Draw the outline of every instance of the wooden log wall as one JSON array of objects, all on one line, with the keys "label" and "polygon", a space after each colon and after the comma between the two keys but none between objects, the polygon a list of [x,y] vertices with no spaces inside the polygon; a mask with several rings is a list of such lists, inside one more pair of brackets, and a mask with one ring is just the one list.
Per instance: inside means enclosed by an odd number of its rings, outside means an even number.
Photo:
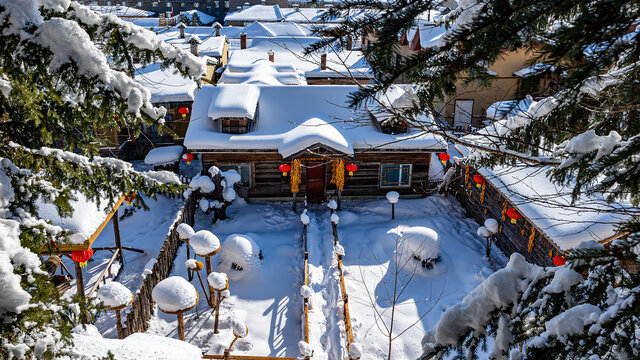
[{"label": "wooden log wall", "polygon": [[[481,188],[477,188],[472,176],[477,173],[474,169],[470,167],[468,184],[472,187],[465,186],[465,168],[461,166],[456,166],[457,180],[455,187],[458,199],[469,215],[482,225],[486,219],[493,218],[497,220],[500,226],[500,232],[492,237],[494,245],[491,251],[496,251],[495,246],[508,256],[515,252],[522,254],[529,262],[542,266],[552,266],[552,257],[563,253],[541,230],[537,228],[523,216],[515,224],[511,223],[510,218],[505,215],[504,220],[502,213],[506,202],[507,208],[515,207],[499,190],[487,180],[485,184],[484,202],[480,203]],[[532,233],[532,229],[535,229],[532,248],[529,252],[529,239]]]},{"label": "wooden log wall", "polygon": [[167,236],[161,248],[151,273],[147,275],[138,291],[126,317],[123,333],[125,337],[133,333],[146,331],[148,327],[148,322],[154,310],[154,303],[151,295],[154,287],[161,281],[168,277],[181,242],[179,239],[176,228],[178,224],[185,223],[192,225],[194,224],[195,203],[195,195],[189,197],[180,211],[181,215],[172,226],[170,232]]}]

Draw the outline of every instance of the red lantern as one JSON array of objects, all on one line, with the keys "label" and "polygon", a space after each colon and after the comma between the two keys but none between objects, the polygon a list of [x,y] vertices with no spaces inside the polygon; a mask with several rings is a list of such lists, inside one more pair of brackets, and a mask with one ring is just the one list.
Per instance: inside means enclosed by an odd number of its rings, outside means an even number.
[{"label": "red lantern", "polygon": [[566,259],[564,256],[558,255],[553,258],[553,264],[556,266],[561,266],[565,264],[566,263]]},{"label": "red lantern", "polygon": [[192,154],[186,153],[182,155],[182,160],[185,161],[189,166],[191,163],[191,161],[196,157]]},{"label": "red lantern", "polygon": [[447,153],[440,153],[438,156],[441,161],[443,165],[450,159],[450,155]]},{"label": "red lantern", "polygon": [[473,177],[473,179],[476,183],[476,187],[481,188],[482,184],[486,183],[485,182],[485,179],[479,174],[475,174]]},{"label": "red lantern", "polygon": [[124,200],[126,201],[127,205],[131,206],[137,195],[137,193],[133,192],[135,193],[129,194],[125,194],[125,196]]},{"label": "red lantern", "polygon": [[290,164],[284,163],[279,166],[279,170],[282,172],[283,176],[287,176],[287,173],[291,170],[291,166],[289,165]]},{"label": "red lantern", "polygon": [[92,257],[94,251],[90,248],[86,250],[73,250],[71,256],[73,260],[79,263],[81,268],[85,267],[88,260]]},{"label": "red lantern", "polygon": [[346,165],[346,170],[348,171],[348,175],[351,176],[352,176],[354,172],[356,172],[358,168],[356,164],[352,163],[350,163]]},{"label": "red lantern", "polygon": [[521,218],[521,214],[515,209],[513,208],[509,208],[506,213],[507,216],[511,219],[511,223],[515,223],[514,224],[518,221],[517,220]]},{"label": "red lantern", "polygon": [[187,116],[185,115],[189,113],[189,111],[188,107],[180,107],[178,110],[179,113],[182,114],[183,119],[185,117]]}]

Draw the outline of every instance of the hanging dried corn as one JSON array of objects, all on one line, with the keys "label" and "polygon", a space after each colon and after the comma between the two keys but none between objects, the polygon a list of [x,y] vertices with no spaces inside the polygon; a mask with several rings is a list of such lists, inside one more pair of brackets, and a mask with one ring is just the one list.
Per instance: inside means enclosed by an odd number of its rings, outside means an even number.
[{"label": "hanging dried corn", "polygon": [[344,184],[344,177],[345,169],[344,160],[340,159],[332,162],[332,177],[330,183],[334,184],[336,185],[336,189],[340,191],[343,190]]},{"label": "hanging dried corn", "polygon": [[506,221],[506,214],[508,207],[508,201],[504,201],[503,204],[503,209],[501,213],[501,215],[502,221]]},{"label": "hanging dried corn", "polygon": [[531,228],[531,235],[529,236],[528,243],[528,252],[531,253],[533,249],[534,245],[534,240],[536,233],[535,227],[533,225]]},{"label": "hanging dried corn", "polygon": [[299,190],[299,185],[301,182],[301,161],[297,159],[296,159],[292,161],[291,176],[291,192],[296,194]]},{"label": "hanging dried corn", "polygon": [[[485,191],[486,183],[482,183],[481,188],[480,201],[481,205],[484,201],[485,195]],[[486,215],[486,212],[485,213]]]}]

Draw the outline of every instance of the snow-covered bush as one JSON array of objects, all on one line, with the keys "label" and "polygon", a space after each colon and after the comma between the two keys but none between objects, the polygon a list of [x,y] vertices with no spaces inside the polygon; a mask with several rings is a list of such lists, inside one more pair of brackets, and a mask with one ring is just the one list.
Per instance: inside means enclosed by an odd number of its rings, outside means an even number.
[{"label": "snow-covered bush", "polygon": [[411,261],[415,261],[420,264],[423,268],[432,269],[439,258],[441,253],[441,243],[437,233],[432,229],[425,227],[417,226],[404,229],[396,251],[400,253],[399,259],[404,263],[408,263]]},{"label": "snow-covered bush", "polygon": [[480,237],[484,237],[486,238],[491,236],[492,234],[492,232],[485,226],[481,226],[477,229],[477,233]]},{"label": "snow-covered bush", "polygon": [[243,278],[253,271],[257,269],[261,266],[262,258],[262,252],[253,239],[249,235],[231,234],[223,241],[220,258],[220,262],[217,269],[227,274],[231,280],[236,281]]},{"label": "snow-covered bush", "polygon": [[185,223],[182,223],[177,226],[176,230],[178,234],[180,240],[187,240],[191,238],[191,236],[193,236],[195,232],[191,226]]},{"label": "snow-covered bush", "polygon": [[103,303],[105,307],[112,308],[116,308],[125,306],[133,301],[133,295],[131,291],[119,282],[112,281],[102,286],[98,291],[97,295],[97,299]]},{"label": "snow-covered bush", "polygon": [[213,272],[208,275],[207,280],[209,285],[214,289],[218,291],[222,291],[227,289],[228,287],[228,277],[226,273],[214,272]]},{"label": "snow-covered bush", "polygon": [[248,329],[245,323],[242,319],[238,318],[234,318],[231,322],[232,331],[234,335],[240,338],[245,338],[248,334]]},{"label": "snow-covered bush", "polygon": [[173,276],[163,280],[156,285],[152,292],[152,297],[162,311],[172,313],[183,311],[194,307],[197,303],[198,299],[198,295],[197,291],[193,285],[183,278],[179,276]]},{"label": "snow-covered bush", "polygon": [[225,181],[227,187],[233,187],[237,182],[238,184],[241,180],[241,176],[236,170],[232,169],[222,172],[222,176]]},{"label": "snow-covered bush", "polygon": [[484,225],[488,230],[491,234],[497,234],[499,231],[499,224],[497,220],[492,218],[487,218],[489,219],[485,220]]},{"label": "snow-covered bush", "polygon": [[204,257],[213,255],[220,250],[220,242],[218,238],[212,233],[206,230],[200,230],[193,235],[190,240],[189,244],[193,249],[196,255]]}]

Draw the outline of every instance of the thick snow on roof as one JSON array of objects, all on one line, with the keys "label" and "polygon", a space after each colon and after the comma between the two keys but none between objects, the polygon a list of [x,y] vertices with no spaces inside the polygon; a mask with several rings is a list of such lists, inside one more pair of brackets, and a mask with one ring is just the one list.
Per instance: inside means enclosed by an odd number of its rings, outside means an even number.
[{"label": "thick snow on roof", "polygon": [[82,244],[91,237],[106,218],[108,213],[111,209],[106,206],[106,200],[101,202],[100,207],[94,202],[89,200],[80,193],[74,193],[73,195],[79,200],[71,200],[70,204],[73,209],[73,214],[69,217],[61,217],[57,209],[53,204],[44,202],[40,200],[36,201],[36,205],[38,208],[38,216],[44,220],[49,220],[53,226],[57,226],[71,234],[68,236],[70,244]]},{"label": "thick snow on roof", "polygon": [[[571,197],[572,187],[559,185],[552,182],[546,175],[548,168],[530,167],[522,165],[517,167],[505,166],[498,166],[493,169],[481,168],[478,171],[483,177],[505,195],[518,211],[533,223],[541,231],[545,234],[562,250],[570,250],[582,242],[590,240],[601,241],[617,234],[616,225],[631,219],[627,216],[611,214],[605,210],[613,206],[622,209],[631,206],[627,204],[614,204],[608,205],[601,197],[593,196],[580,199],[574,204],[571,203]],[[462,146],[456,146],[457,150],[464,155],[468,154],[468,149]]]},{"label": "thick snow on roof", "polygon": [[305,85],[306,81],[303,73],[299,72],[294,66],[288,65],[281,65],[270,62],[266,60],[262,60],[252,64],[243,65],[237,64],[230,64],[219,79],[218,84],[245,84],[268,85]]},{"label": "thick snow on roof", "polygon": [[[170,19],[175,19],[176,23],[180,21],[180,14],[184,14],[187,19],[189,24],[191,24],[191,18],[193,13],[197,13],[201,24],[204,25],[209,25],[215,21],[215,17],[209,15],[203,12],[196,10],[190,10],[176,15],[172,18],[167,18],[167,22],[170,22]],[[123,18],[139,26],[148,27],[159,27],[159,18],[156,17],[152,18]]]},{"label": "thick snow on roof", "polygon": [[268,52],[273,50],[276,64],[285,64],[292,65],[304,72],[307,77],[335,77],[336,73],[345,74],[349,71],[355,78],[372,78],[372,72],[370,66],[360,51],[342,51],[338,53],[330,50],[327,55],[327,70],[320,70],[320,55],[314,55],[306,58],[302,56],[304,48],[318,41],[317,37],[284,37],[280,38],[253,38],[246,49],[233,51],[229,60],[229,65],[238,64],[244,65],[254,63],[268,58]]},{"label": "thick snow on roof", "polygon": [[171,164],[177,161],[179,161],[184,150],[183,146],[179,145],[175,145],[169,146],[160,147],[150,150],[146,156],[144,162],[149,165],[164,165]]},{"label": "thick snow on roof", "polygon": [[151,92],[151,103],[178,102],[191,102],[194,98],[194,91],[198,86],[192,79],[182,76],[175,68],[171,67],[162,70],[160,64],[156,63],[137,69],[135,73],[135,80],[146,88]]},{"label": "thick snow on roof", "polygon": [[215,28],[209,27],[189,27],[185,28],[185,39],[179,37],[180,32],[177,26],[158,34],[159,37],[166,42],[179,48],[186,50],[190,50],[190,39],[196,39],[200,40],[198,47],[199,56],[210,56],[219,58],[223,55],[225,43],[228,41],[226,35],[216,36]]},{"label": "thick snow on roof", "polygon": [[239,11],[229,12],[225,17],[224,21],[271,21],[275,22],[278,21],[282,21],[284,17],[278,5],[259,5],[254,5]]},{"label": "thick snow on roof", "polygon": [[120,17],[149,17],[155,15],[155,13],[150,11],[124,6],[118,5],[113,6],[99,5],[85,5],[90,9],[97,12],[108,15],[114,15]]},{"label": "thick snow on roof", "polygon": [[208,111],[208,118],[215,120],[221,118],[245,118],[254,119],[258,102],[260,91],[257,86],[249,85],[240,85],[236,86],[220,86],[217,95],[210,104]]},{"label": "thick snow on roof", "polygon": [[358,88],[354,86],[269,86],[257,87],[259,91],[257,118],[252,131],[246,134],[228,134],[219,132],[217,124],[208,115],[216,109],[214,103],[225,104],[226,101],[221,92],[227,87],[230,98],[239,93],[246,93],[247,85],[221,85],[217,87],[205,85],[196,95],[191,119],[184,143],[188,149],[201,150],[209,149],[262,150],[280,151],[283,156],[287,156],[316,142],[347,154],[352,154],[354,150],[374,149],[380,147],[384,149],[425,150],[439,150],[446,149],[446,143],[441,137],[412,131],[407,134],[396,135],[384,134],[373,124],[367,114],[362,113],[358,114],[347,108],[348,95]]},{"label": "thick snow on roof", "polygon": [[181,340],[145,333],[135,333],[130,335],[124,339],[110,339],[102,338],[95,330],[97,336],[91,336],[83,334],[73,334],[73,351],[78,358],[106,358],[109,351],[113,354],[115,359],[124,360],[152,359],[161,360],[171,360],[175,359],[190,360],[198,360],[202,359],[202,350],[198,347]]},{"label": "thick snow on roof", "polygon": [[282,22],[278,23],[258,22],[256,21],[242,29],[242,33],[246,33],[248,38],[261,37],[299,36],[310,36],[312,33],[312,29],[307,26],[299,25],[295,23],[286,23]]},{"label": "thick snow on roof", "polygon": [[514,115],[518,113],[523,111],[527,111],[532,103],[532,99],[525,99],[520,101],[514,100],[510,100],[502,101],[494,103],[487,108],[486,113],[486,117],[496,120],[502,120]]},{"label": "thick snow on roof", "polygon": [[328,10],[325,8],[281,8],[281,11],[284,17],[284,21],[290,22],[307,23],[314,23],[321,22],[320,17]]}]

